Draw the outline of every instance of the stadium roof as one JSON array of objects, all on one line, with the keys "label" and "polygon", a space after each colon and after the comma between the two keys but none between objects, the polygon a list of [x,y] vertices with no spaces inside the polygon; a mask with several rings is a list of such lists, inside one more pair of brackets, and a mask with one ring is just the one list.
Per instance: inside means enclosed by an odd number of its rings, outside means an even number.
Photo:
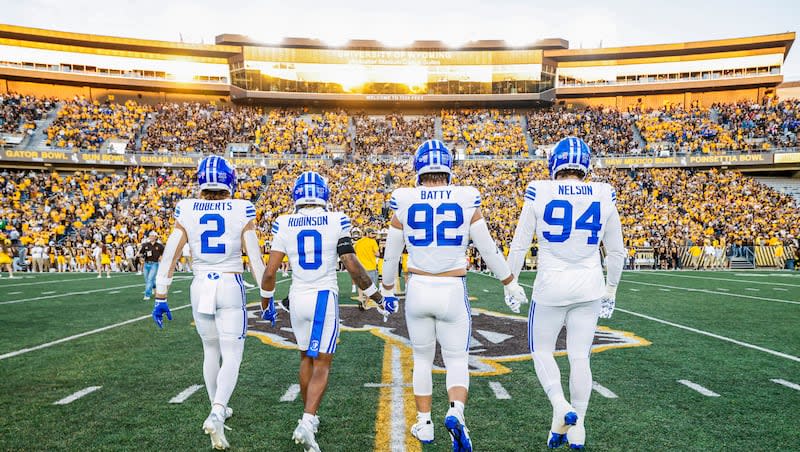
[{"label": "stadium roof", "polygon": [[490,50],[525,49],[568,49],[568,41],[563,39],[555,38],[532,41],[531,43],[520,46],[510,44],[504,40],[475,40],[454,46],[438,40],[416,40],[406,46],[390,46],[377,40],[354,39],[348,41],[343,45],[334,45],[318,39],[287,37],[276,43],[262,43],[247,36],[236,34],[222,34],[215,37],[215,42],[220,45],[262,46],[275,47],[321,49],[338,48],[356,50]]}]

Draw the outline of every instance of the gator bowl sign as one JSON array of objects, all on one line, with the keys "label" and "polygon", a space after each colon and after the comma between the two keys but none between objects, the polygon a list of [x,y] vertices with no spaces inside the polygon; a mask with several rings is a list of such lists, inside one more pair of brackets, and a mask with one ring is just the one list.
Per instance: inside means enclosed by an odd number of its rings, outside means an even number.
[{"label": "gator bowl sign", "polygon": [[[505,314],[477,308],[472,308],[472,333],[470,344],[469,366],[472,376],[486,376],[504,374],[511,371],[503,362],[530,360],[527,338],[527,318],[519,315]],[[392,344],[400,344],[410,351],[411,347],[401,302],[401,311],[389,317],[387,322],[374,310],[360,311],[356,305],[340,305],[341,332],[362,332],[375,335]],[[279,317],[275,327],[260,319],[258,306],[248,307],[248,334],[256,337],[266,344],[285,349],[297,349],[287,311],[279,311]],[[595,333],[593,345],[593,353],[616,348],[624,348],[650,345],[650,342],[631,333],[600,326]],[[566,331],[562,329],[556,345],[557,354],[566,355]],[[434,366],[435,371],[444,373],[444,365],[438,345]],[[346,351],[346,335],[340,335],[340,339]]]}]

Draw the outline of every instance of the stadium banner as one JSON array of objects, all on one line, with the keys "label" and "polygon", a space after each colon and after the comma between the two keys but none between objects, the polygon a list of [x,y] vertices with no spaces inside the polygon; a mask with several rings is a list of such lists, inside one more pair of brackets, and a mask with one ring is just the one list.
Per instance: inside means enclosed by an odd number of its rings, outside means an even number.
[{"label": "stadium banner", "polygon": [[734,166],[747,165],[769,165],[777,162],[773,160],[773,154],[769,153],[756,153],[752,154],[695,155],[662,157],[602,157],[595,159],[595,165],[600,168],[609,167],[625,168],[642,167],[666,168],[677,167],[698,167],[721,166],[736,165]]},{"label": "stadium banner", "polygon": [[[4,149],[0,152],[0,167],[4,161],[13,162],[23,162],[53,164],[68,164],[114,166],[176,167],[181,168],[196,168],[203,157],[202,155],[169,155],[147,154],[118,154],[83,152],[75,152],[63,150],[30,150]],[[267,168],[276,168],[281,164],[296,161],[296,159],[286,158],[244,157],[227,157],[236,167],[250,167],[259,166]]]},{"label": "stadium banner", "polygon": [[779,163],[800,163],[800,152],[793,152],[789,153],[776,153],[774,156],[774,163],[778,164]]}]

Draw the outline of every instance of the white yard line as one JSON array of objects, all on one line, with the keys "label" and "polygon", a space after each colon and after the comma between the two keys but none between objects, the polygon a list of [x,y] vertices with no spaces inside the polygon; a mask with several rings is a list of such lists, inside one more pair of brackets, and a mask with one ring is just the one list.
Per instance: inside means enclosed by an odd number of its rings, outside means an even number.
[{"label": "white yard line", "polygon": [[613,399],[618,397],[614,392],[596,382],[593,381],[592,385],[592,389],[598,393],[603,397]]},{"label": "white yard line", "polygon": [[754,288],[745,288],[745,290],[750,291],[760,291],[760,289]]},{"label": "white yard line", "polygon": [[615,310],[621,312],[671,326],[689,331],[721,340],[733,343],[740,346],[760,351],[797,362],[800,362],[800,357],[794,356],[741,341],[727,337],[679,324],[638,313],[617,307]]},{"label": "white yard line", "polygon": [[638,289],[632,288],[628,289],[631,291],[637,292],[641,291]]},{"label": "white yard line", "polygon": [[[130,285],[111,287],[82,291],[70,292],[59,294],[50,295],[13,300],[0,302],[0,305],[4,305],[11,304],[48,299],[71,296],[78,295],[82,295],[100,292],[112,291],[118,289],[123,289],[135,287],[143,287],[145,283],[139,283]],[[183,280],[189,277],[180,277],[180,279],[176,278],[175,280]]]},{"label": "white yard line", "polygon": [[717,288],[717,290],[725,292],[729,292],[731,290],[727,288]]},{"label": "white yard line", "polygon": [[55,402],[54,401],[54,405],[65,405],[70,403],[84,396],[100,389],[103,386],[90,386],[79,391],[69,396]]},{"label": "white yard line", "polygon": [[10,292],[6,293],[9,295],[13,295],[20,294],[23,292],[19,291],[14,291],[16,292]]},{"label": "white yard line", "polygon": [[63,282],[81,281],[93,279],[97,279],[95,274],[95,276],[80,278],[76,278],[57,280],[49,280],[33,282],[25,283],[20,283],[4,284],[0,283],[0,288],[10,287],[15,286],[25,286],[56,283]]},{"label": "white yard line", "polygon": [[56,291],[49,291],[45,292],[41,292],[42,295],[47,295],[56,293]]},{"label": "white yard line", "polygon": [[300,392],[300,384],[291,384],[285,393],[281,396],[280,401],[283,402],[291,402],[296,400]]},{"label": "white yard line", "polygon": [[502,400],[506,400],[511,399],[511,397],[507,390],[504,388],[500,382],[490,381],[489,385],[495,395],[496,399]]},{"label": "white yard line", "polygon": [[406,424],[405,417],[405,410],[403,380],[403,373],[400,348],[396,346],[391,346],[392,356],[392,377],[394,386],[391,389],[391,411],[392,415],[390,435],[390,445],[392,451],[405,451]]},{"label": "white yard line", "polygon": [[696,279],[709,280],[724,281],[741,283],[758,284],[764,285],[797,287],[797,284],[781,283],[777,283],[761,281],[755,281],[739,279],[725,278],[715,278],[703,276],[689,275],[682,274],[678,273],[671,273],[663,272],[657,275],[661,276]]},{"label": "white yard line", "polygon": [[[152,315],[149,314],[128,320],[89,331],[60,339],[28,348],[26,348],[0,355],[0,360],[2,360],[30,352],[38,350],[69,341],[115,328],[146,319],[152,319]],[[185,305],[171,308],[172,312],[186,308],[191,307],[191,303]]]},{"label": "white yard line", "polygon": [[719,397],[720,395],[700,385],[695,383],[688,380],[676,380],[680,383],[692,389],[705,396],[710,397]]},{"label": "white yard line", "polygon": [[204,387],[203,385],[192,385],[187,388],[171,399],[170,399],[168,403],[173,404],[178,404],[182,403],[186,400],[192,395],[200,389]]},{"label": "white yard line", "polygon": [[792,389],[800,391],[800,385],[781,379],[771,379],[772,382],[788,387]]},{"label": "white yard line", "polygon": [[634,281],[629,279],[626,279],[622,282],[651,286],[655,287],[682,290],[692,292],[698,292],[721,295],[726,295],[731,297],[735,297],[759,300],[767,301],[771,301],[789,304],[795,304],[800,305],[800,301],[787,300],[770,298],[747,295],[736,293],[719,292],[711,290],[691,288],[674,286],[670,286],[652,283],[638,281]]}]

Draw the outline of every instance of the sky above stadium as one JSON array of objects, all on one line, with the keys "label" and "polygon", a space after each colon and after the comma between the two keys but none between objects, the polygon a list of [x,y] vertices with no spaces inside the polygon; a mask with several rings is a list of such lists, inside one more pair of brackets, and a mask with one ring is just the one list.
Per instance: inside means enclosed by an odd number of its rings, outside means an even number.
[{"label": "sky above stadium", "polygon": [[[216,35],[224,33],[243,34],[264,42],[277,42],[284,37],[318,38],[335,45],[351,39],[376,39],[392,46],[400,46],[417,39],[435,39],[454,45],[475,39],[504,39],[518,46],[543,38],[559,37],[569,40],[571,48],[586,48],[665,43],[737,37],[800,30],[800,8],[795,0],[772,0],[741,2],[730,0],[673,0],[667,5],[639,0],[595,1],[573,0],[566,4],[528,0],[405,0],[401,2],[383,2],[376,0],[329,1],[289,0],[240,0],[236,1],[174,0],[2,0],[2,23],[77,32],[176,41],[213,43]],[[784,65],[785,80],[800,80],[800,44],[796,43]]]}]

